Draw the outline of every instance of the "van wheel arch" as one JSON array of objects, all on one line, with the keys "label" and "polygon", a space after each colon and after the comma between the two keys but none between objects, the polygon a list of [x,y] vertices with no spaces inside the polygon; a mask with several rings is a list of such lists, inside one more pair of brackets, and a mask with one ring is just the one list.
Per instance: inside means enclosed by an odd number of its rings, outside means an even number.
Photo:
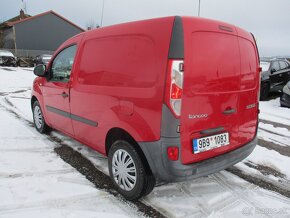
[{"label": "van wheel arch", "polygon": [[34,102],[39,100],[34,96],[32,96],[31,99],[31,109],[33,109]]},{"label": "van wheel arch", "polygon": [[145,164],[147,165],[149,170],[151,171],[151,170],[148,163],[146,158],[142,150],[139,145],[136,141],[129,133],[124,130],[120,128],[113,128],[109,130],[106,136],[105,146],[106,148],[106,155],[108,155],[111,147],[116,141],[121,140],[125,141],[131,144],[137,151],[140,156],[140,157],[144,163]]},{"label": "van wheel arch", "polygon": [[[149,194],[153,189],[155,185],[156,181],[156,180],[152,173],[151,169],[145,156],[142,150],[139,145],[134,139],[131,135],[124,130],[120,128],[113,128],[107,133],[106,140],[106,153],[110,160],[110,151],[111,147],[114,151],[116,148],[116,144],[120,143],[120,142],[124,141],[126,142],[122,144],[128,143],[127,147],[130,147],[134,149],[137,153],[143,164],[145,172],[145,178],[143,188],[143,190],[137,195],[129,197],[125,195],[118,189],[118,190],[123,196],[129,200],[135,200],[143,196],[145,196]],[[109,164],[109,171],[110,169],[110,162]]]}]

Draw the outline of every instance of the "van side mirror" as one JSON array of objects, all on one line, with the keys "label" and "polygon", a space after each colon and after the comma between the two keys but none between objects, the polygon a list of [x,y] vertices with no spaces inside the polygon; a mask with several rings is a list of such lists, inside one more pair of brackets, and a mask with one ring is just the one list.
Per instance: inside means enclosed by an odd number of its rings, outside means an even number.
[{"label": "van side mirror", "polygon": [[37,65],[34,69],[34,74],[37,76],[41,77],[45,77],[46,75],[46,65],[40,64],[42,65]]}]

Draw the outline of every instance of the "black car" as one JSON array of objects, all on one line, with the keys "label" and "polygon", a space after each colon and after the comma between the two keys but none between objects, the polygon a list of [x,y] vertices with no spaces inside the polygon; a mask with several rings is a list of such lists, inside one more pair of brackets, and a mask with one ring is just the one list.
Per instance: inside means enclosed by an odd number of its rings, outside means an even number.
[{"label": "black car", "polygon": [[46,65],[50,60],[52,56],[53,55],[44,54],[42,55],[40,55],[36,56],[35,61],[34,59],[35,65],[44,64]]},{"label": "black car", "polygon": [[269,93],[270,92],[274,92],[281,91],[285,85],[290,79],[290,64],[287,60],[275,59],[273,60],[261,60],[260,65],[262,68],[261,79],[261,83],[260,100],[264,100],[268,97]]},{"label": "black car", "polygon": [[17,67],[17,60],[15,56],[9,51],[5,50],[0,50],[0,66],[6,66]]},{"label": "black car", "polygon": [[289,107],[290,109],[290,81],[284,86],[282,96],[280,98],[280,103],[282,107]]}]

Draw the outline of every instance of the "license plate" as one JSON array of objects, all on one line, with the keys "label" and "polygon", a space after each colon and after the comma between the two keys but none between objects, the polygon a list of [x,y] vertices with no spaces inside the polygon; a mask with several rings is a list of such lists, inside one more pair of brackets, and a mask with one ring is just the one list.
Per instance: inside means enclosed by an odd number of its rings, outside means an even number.
[{"label": "license plate", "polygon": [[219,147],[224,146],[230,144],[229,133],[227,132],[225,133],[219,134],[201,138],[195,139],[193,139],[193,150],[195,154],[198,153],[206,151]]}]

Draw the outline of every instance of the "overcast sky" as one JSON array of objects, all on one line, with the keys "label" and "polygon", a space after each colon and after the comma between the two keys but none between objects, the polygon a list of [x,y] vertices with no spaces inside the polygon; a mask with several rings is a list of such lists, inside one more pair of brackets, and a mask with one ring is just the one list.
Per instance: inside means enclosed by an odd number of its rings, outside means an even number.
[{"label": "overcast sky", "polygon": [[[200,13],[201,17],[216,19],[231,23],[243,28],[253,33],[257,39],[259,50],[261,56],[290,55],[290,0],[201,0],[201,8]],[[104,7],[103,26],[106,26],[123,22],[172,15],[182,15],[197,16],[199,0],[104,0]],[[84,28],[90,23],[101,24],[101,15],[103,0],[24,0],[26,3],[27,14],[34,15],[50,10],[53,10],[78,25]],[[19,11],[22,7],[22,0],[1,0],[0,11],[0,21],[4,21],[18,15]]]}]

